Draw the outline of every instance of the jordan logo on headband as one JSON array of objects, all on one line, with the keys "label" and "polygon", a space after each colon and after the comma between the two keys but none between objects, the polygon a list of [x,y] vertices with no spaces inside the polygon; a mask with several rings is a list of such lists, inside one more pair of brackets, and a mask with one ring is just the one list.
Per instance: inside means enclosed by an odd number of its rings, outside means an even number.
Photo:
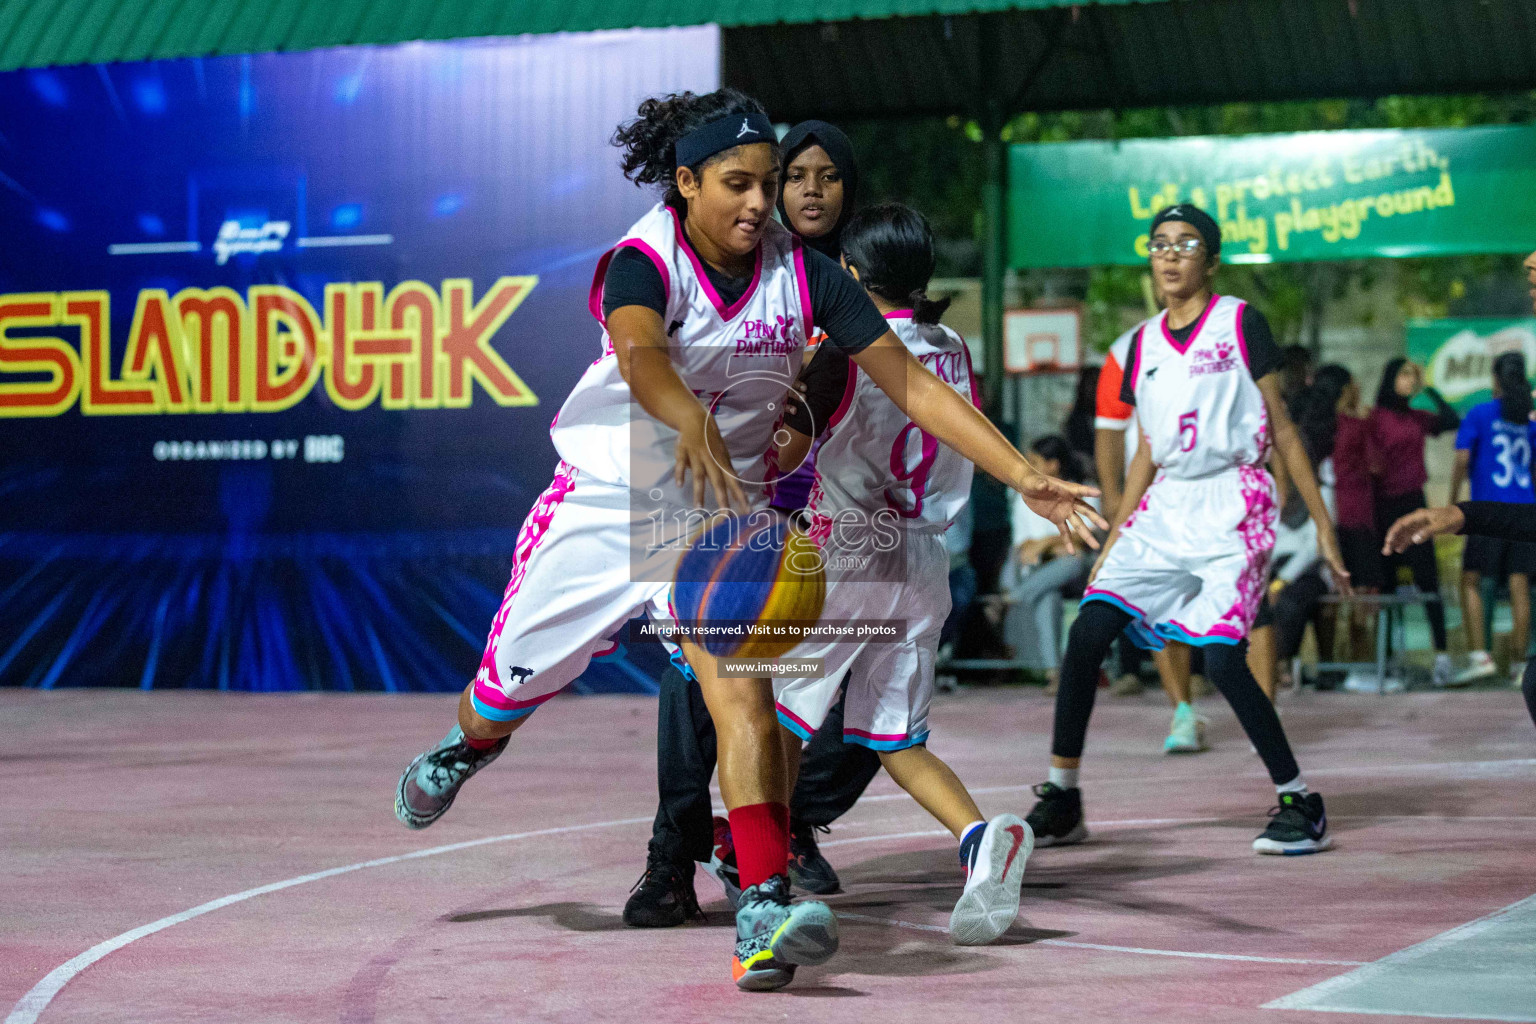
[{"label": "jordan logo on headband", "polygon": [[747,134],[756,134],[755,130],[749,125],[748,119],[744,117],[739,130],[736,135],[738,139]]}]

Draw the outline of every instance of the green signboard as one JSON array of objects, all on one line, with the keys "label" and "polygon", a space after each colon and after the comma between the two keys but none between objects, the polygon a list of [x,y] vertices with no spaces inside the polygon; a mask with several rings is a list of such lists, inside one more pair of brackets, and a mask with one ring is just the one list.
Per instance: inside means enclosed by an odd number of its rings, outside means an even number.
[{"label": "green signboard", "polygon": [[[1492,397],[1491,384],[1492,360],[1507,351],[1524,352],[1528,368],[1536,369],[1536,318],[1468,318],[1464,319],[1410,320],[1407,329],[1407,356],[1425,367],[1427,382],[1436,387],[1461,413]],[[1371,394],[1374,383],[1365,392]]]},{"label": "green signboard", "polygon": [[1354,131],[1014,145],[1010,151],[1009,254],[1013,268],[1138,263],[1145,260],[1149,221],[1160,208],[1178,201],[1191,201],[1216,216],[1223,230],[1223,258],[1230,262],[1312,261],[1384,256],[1403,257],[1485,252],[1526,253],[1536,248],[1536,124],[1453,129]]}]

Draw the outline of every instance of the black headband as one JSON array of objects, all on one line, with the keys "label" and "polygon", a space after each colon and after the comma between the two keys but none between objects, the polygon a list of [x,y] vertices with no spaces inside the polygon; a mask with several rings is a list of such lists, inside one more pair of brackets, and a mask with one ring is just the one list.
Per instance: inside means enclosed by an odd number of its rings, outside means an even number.
[{"label": "black headband", "polygon": [[760,142],[777,143],[777,137],[771,122],[761,112],[731,114],[704,124],[681,138],[675,143],[675,167],[693,167],[715,154],[736,146]]},{"label": "black headband", "polygon": [[1211,258],[1219,256],[1221,244],[1221,231],[1215,220],[1203,210],[1191,204],[1184,203],[1166,207],[1155,216],[1149,230],[1149,235],[1155,232],[1162,223],[1176,221],[1190,224],[1200,235]]}]

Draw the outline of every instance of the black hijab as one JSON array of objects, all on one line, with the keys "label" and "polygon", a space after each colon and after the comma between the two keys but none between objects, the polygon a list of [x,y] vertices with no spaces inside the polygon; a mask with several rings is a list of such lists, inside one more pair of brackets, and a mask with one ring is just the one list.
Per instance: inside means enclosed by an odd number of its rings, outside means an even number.
[{"label": "black hijab", "polygon": [[[841,257],[840,241],[843,229],[854,210],[858,180],[858,170],[850,140],[839,128],[822,120],[809,120],[797,124],[789,130],[780,142],[785,169],[802,150],[814,145],[820,145],[841,174],[843,181],[843,203],[839,218],[831,231],[817,238],[803,238],[804,243],[836,261]],[[793,230],[788,217],[781,192],[778,204],[778,211],[782,222]]]},{"label": "black hijab", "polygon": [[1409,361],[1405,357],[1393,357],[1385,366],[1376,397],[1376,406],[1400,412],[1408,412],[1410,408],[1410,399],[1398,394],[1395,387],[1396,377],[1403,366]]}]

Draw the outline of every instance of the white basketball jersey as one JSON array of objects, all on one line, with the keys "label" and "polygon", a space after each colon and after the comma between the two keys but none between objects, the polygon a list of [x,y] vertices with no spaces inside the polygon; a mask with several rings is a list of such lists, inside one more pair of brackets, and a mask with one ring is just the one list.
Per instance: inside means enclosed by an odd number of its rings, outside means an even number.
[{"label": "white basketball jersey", "polygon": [[[811,323],[810,299],[799,240],[773,220],[758,247],[753,278],[742,298],[727,305],[710,283],[700,259],[684,239],[681,218],[665,204],[658,204],[629,230],[622,240],[599,261],[589,302],[593,313],[602,323],[602,287],[608,263],[618,248],[633,247],[652,259],[667,290],[666,324],[669,359],[687,386],[711,409],[730,453],[733,473],[746,485],[760,485],[769,466],[766,460],[787,391],[799,372]],[[661,490],[669,502],[692,504],[673,484],[677,432],[646,413],[632,397],[605,329],[601,353],[570,393],[551,426],[551,437],[562,459],[595,478],[644,491]],[[763,498],[761,486],[743,486],[752,501]]]},{"label": "white basketball jersey", "polygon": [[1166,326],[1166,310],[1141,325],[1129,368],[1139,423],[1150,442],[1152,461],[1171,477],[1187,479],[1206,477],[1238,465],[1262,465],[1269,449],[1269,432],[1264,398],[1250,372],[1241,323],[1245,302],[1228,296],[1216,296],[1182,346],[1173,339]]},{"label": "white basketball jersey", "polygon": [[[824,433],[816,463],[816,478],[807,507],[815,523],[825,530],[842,511],[856,510],[865,518],[880,512],[919,532],[939,533],[948,527],[969,501],[973,464],[914,425],[856,364],[850,361],[848,385],[844,398]],[[950,386],[977,403],[969,352],[961,338],[945,326],[919,324],[909,316],[886,316],[890,327],[918,360]]]}]

